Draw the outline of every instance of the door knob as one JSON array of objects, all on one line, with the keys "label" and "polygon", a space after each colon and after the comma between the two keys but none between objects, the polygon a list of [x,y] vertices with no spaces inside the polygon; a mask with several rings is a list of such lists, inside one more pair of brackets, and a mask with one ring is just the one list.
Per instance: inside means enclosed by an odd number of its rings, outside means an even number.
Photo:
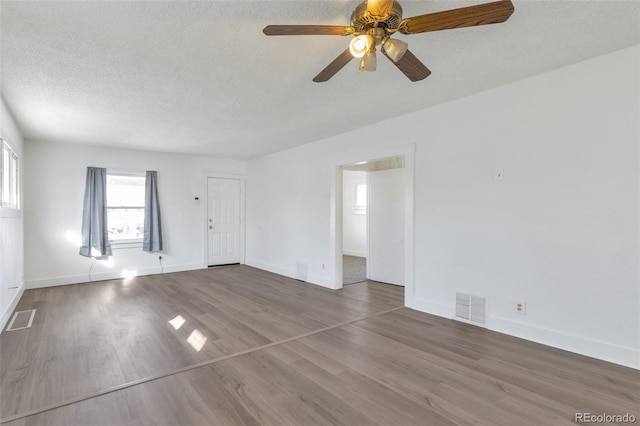
[{"label": "door knob", "polygon": [[214,229],[213,226],[209,226],[209,229]]}]

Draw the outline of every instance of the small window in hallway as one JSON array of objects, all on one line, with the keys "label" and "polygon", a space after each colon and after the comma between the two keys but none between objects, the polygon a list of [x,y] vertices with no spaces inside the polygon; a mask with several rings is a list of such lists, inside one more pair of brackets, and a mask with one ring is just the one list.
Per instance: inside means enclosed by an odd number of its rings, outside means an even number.
[{"label": "small window in hallway", "polygon": [[361,211],[366,211],[367,203],[367,184],[356,184],[355,187],[354,210]]}]

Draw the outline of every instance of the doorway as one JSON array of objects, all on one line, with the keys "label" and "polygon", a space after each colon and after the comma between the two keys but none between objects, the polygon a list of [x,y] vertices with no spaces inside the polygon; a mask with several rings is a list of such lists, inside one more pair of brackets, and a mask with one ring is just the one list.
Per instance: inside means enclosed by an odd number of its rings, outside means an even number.
[{"label": "doorway", "polygon": [[358,283],[367,280],[367,246],[368,242],[367,235],[367,172],[363,170],[350,170],[346,166],[343,171],[343,285]]},{"label": "doorway", "polygon": [[240,263],[242,250],[242,228],[241,224],[242,190],[241,180],[232,178],[219,178],[209,177],[207,181],[207,235],[208,257],[207,262],[208,266],[215,266]]},{"label": "doorway", "polygon": [[387,158],[342,165],[342,284],[346,285],[371,280],[389,284],[404,286],[405,254],[404,245],[405,241],[405,172],[403,155]]}]

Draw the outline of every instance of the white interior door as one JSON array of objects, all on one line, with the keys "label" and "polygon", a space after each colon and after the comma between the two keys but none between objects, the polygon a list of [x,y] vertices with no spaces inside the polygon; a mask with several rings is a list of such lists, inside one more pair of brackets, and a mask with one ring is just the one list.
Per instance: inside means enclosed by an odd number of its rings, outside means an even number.
[{"label": "white interior door", "polygon": [[397,168],[381,171],[369,172],[367,176],[368,192],[368,234],[369,250],[367,260],[368,278],[377,281],[404,286],[404,223],[405,207],[404,168]]},{"label": "white interior door", "polygon": [[208,265],[211,266],[227,264],[240,263],[240,207],[241,187],[239,179],[216,178],[208,178],[208,219],[207,223],[208,235]]}]

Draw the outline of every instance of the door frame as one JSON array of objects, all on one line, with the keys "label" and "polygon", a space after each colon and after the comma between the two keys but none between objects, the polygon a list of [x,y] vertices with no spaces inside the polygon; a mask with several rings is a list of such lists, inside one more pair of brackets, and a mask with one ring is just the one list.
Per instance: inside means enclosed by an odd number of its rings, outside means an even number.
[{"label": "door frame", "polygon": [[333,285],[329,288],[338,289],[343,288],[343,262],[342,257],[343,241],[343,177],[343,166],[352,164],[362,161],[374,161],[397,156],[403,156],[405,165],[404,183],[405,187],[405,214],[404,234],[405,256],[404,262],[405,284],[405,305],[415,297],[415,287],[414,278],[415,274],[414,231],[414,201],[415,171],[415,144],[407,144],[399,146],[371,152],[364,152],[340,159],[332,162],[330,172],[330,190],[331,194],[330,213],[330,269],[329,273],[333,275]]},{"label": "door frame", "polygon": [[202,264],[204,269],[208,268],[209,253],[208,240],[208,217],[209,199],[208,182],[209,178],[228,179],[235,179],[240,181],[240,248],[240,264],[245,264],[245,248],[246,232],[245,234],[246,222],[245,218],[246,216],[245,208],[246,202],[246,175],[223,173],[206,173],[204,179],[203,191],[205,200],[203,208],[201,209],[202,221],[202,231],[203,238],[202,242],[203,252],[203,259]]}]

